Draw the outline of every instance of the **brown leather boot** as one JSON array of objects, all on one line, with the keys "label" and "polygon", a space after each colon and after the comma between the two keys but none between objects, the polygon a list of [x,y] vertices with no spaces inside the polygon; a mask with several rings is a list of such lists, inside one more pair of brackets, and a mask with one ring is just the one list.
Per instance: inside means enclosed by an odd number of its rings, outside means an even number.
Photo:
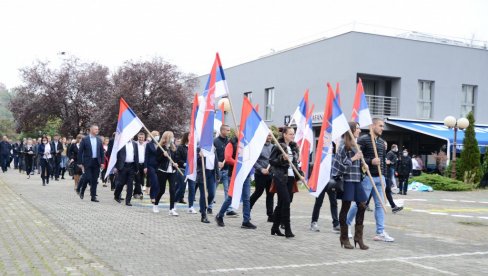
[{"label": "brown leather boot", "polygon": [[347,224],[343,225],[341,223],[340,228],[340,239],[341,247],[343,247],[347,249],[352,249],[354,248],[350,243],[348,236],[348,226]]},{"label": "brown leather boot", "polygon": [[369,247],[363,243],[363,229],[364,225],[355,225],[355,229],[354,240],[355,247],[359,244],[361,250],[365,250],[369,249]]}]

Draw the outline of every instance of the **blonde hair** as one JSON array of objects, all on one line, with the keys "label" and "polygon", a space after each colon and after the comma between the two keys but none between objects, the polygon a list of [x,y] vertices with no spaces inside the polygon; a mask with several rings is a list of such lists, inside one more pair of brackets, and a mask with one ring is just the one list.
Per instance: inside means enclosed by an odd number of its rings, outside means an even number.
[{"label": "blonde hair", "polygon": [[[162,136],[160,140],[160,145],[163,146],[169,144],[171,140],[171,138],[174,138],[174,135],[172,131],[165,131]],[[171,143],[170,145],[170,149],[173,151],[177,150],[174,144],[175,143]]]}]

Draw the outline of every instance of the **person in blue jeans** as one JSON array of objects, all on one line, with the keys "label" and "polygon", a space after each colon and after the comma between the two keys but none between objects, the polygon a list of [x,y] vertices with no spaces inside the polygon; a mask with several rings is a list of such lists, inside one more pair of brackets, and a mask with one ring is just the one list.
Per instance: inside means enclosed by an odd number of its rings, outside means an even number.
[{"label": "person in blue jeans", "polygon": [[[243,184],[241,198],[243,206],[243,220],[241,228],[248,229],[256,229],[256,226],[250,222],[251,218],[250,213],[251,213],[250,209],[250,174],[246,178]],[[234,137],[226,146],[225,151],[225,161],[229,166],[229,175],[232,175],[233,171],[233,168],[236,163],[237,142],[237,138]],[[230,206],[232,202],[232,196],[227,196],[219,212],[215,218],[218,226],[223,227],[225,226],[223,219],[224,215]]]},{"label": "person in blue jeans", "polygon": [[[394,240],[384,229],[385,214],[380,201],[383,201],[383,194],[378,165],[380,166],[382,172],[386,172],[386,165],[390,163],[386,158],[386,153],[385,142],[380,137],[384,128],[384,121],[376,117],[373,121],[373,125],[372,129],[374,133],[375,140],[374,140],[377,150],[378,157],[375,156],[373,144],[371,137],[371,133],[360,137],[357,142],[360,147],[367,165],[368,165],[370,172],[373,177],[374,183],[371,182],[368,176],[364,178],[361,183],[367,196],[372,194],[375,204],[376,235],[373,240],[378,241],[393,242]],[[356,215],[358,205],[354,204],[349,211],[347,217],[347,224],[351,226],[353,219]],[[379,193],[379,197],[373,190],[373,185],[375,185]],[[385,179],[382,174],[383,181],[385,184]]]},{"label": "person in blue jeans", "polygon": [[[225,158],[225,149],[229,141],[228,137],[230,132],[230,127],[224,123],[220,128],[220,132],[219,136],[215,138],[213,144],[214,144],[216,156],[218,161],[219,177],[220,181],[215,183],[216,188],[221,181],[224,189],[224,202],[227,198],[231,174],[229,172],[229,164],[226,163]],[[232,217],[236,217],[237,214],[230,205],[226,212],[226,215]]]}]

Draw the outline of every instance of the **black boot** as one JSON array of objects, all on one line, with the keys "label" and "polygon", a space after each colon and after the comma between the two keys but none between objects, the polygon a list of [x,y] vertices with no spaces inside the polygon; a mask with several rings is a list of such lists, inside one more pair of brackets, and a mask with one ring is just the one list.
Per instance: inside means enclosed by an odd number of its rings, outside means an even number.
[{"label": "black boot", "polygon": [[46,184],[45,185],[45,180],[46,179],[42,178],[42,185],[45,186]]},{"label": "black boot", "polygon": [[202,214],[201,218],[201,222],[204,223],[210,223],[210,222],[207,217],[206,214]]},{"label": "black boot", "polygon": [[292,233],[291,228],[290,221],[288,221],[284,223],[285,229],[285,237],[288,238],[292,238],[296,236]]},{"label": "black boot", "polygon": [[271,235],[284,236],[284,235],[280,230],[279,225],[280,227],[280,215],[278,211],[276,209],[275,212],[273,214],[273,224],[271,230]]},{"label": "black boot", "polygon": [[64,175],[66,171],[65,167],[64,169],[63,167],[61,170],[61,179],[65,179],[64,176]]},{"label": "black boot", "polygon": [[[348,226],[346,222],[346,220],[347,214],[350,208],[351,202],[352,201],[348,201],[344,200],[343,199],[339,216],[340,232],[340,239],[341,247],[343,247],[346,249],[353,249],[353,247],[350,243],[348,235]],[[362,208],[363,217],[364,215],[365,205],[363,202]]]}]

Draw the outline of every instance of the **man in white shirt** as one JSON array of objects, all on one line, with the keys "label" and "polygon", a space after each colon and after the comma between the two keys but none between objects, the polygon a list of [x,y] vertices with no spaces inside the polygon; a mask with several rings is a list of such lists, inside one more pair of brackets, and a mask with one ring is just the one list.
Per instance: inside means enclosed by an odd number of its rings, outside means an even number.
[{"label": "man in white shirt", "polygon": [[144,132],[140,132],[137,137],[138,138],[137,145],[138,154],[139,158],[137,166],[137,169],[135,177],[134,198],[138,198],[142,200],[143,198],[143,194],[142,187],[144,187],[145,174],[144,173],[145,152],[146,146],[146,136]]},{"label": "man in white shirt", "polygon": [[116,188],[114,192],[114,200],[121,204],[121,193],[123,189],[124,185],[127,185],[125,203],[128,206],[133,206],[130,202],[132,197],[134,177],[136,173],[139,162],[139,155],[137,145],[134,141],[130,140],[121,148],[117,154],[117,159],[114,171],[116,184]]}]

